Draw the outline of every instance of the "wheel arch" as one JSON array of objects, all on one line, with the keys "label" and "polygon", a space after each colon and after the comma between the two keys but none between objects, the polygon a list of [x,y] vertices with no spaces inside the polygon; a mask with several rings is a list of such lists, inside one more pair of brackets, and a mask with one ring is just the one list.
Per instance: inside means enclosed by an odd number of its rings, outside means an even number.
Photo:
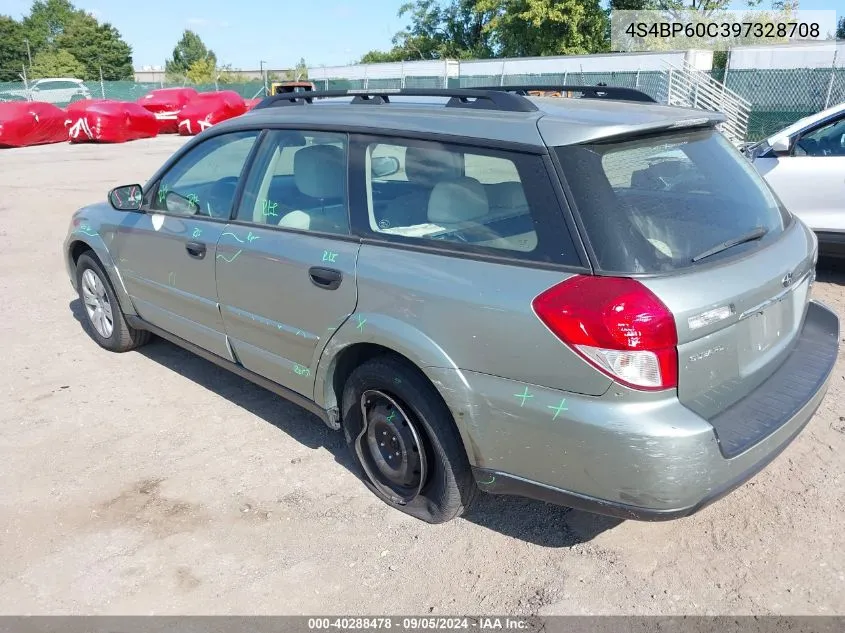
[{"label": "wheel arch", "polygon": [[[314,399],[318,405],[329,411],[340,412],[340,402],[346,380],[355,368],[373,357],[381,355],[392,355],[420,373],[434,388],[452,414],[452,420],[458,431],[466,454],[472,466],[478,464],[478,451],[470,430],[475,426],[473,401],[469,385],[460,370],[442,348],[426,335],[408,324],[383,315],[369,314],[356,314],[346,320],[329,341],[319,359],[315,378]],[[356,325],[364,318],[365,328],[361,329]]]},{"label": "wheel arch", "polygon": [[119,271],[105,245],[99,235],[87,235],[83,237],[74,236],[68,243],[66,254],[74,288],[76,286],[76,272],[78,261],[83,253],[90,252],[102,267],[108,277],[123,312],[128,315],[135,315],[136,312],[126,289]]}]

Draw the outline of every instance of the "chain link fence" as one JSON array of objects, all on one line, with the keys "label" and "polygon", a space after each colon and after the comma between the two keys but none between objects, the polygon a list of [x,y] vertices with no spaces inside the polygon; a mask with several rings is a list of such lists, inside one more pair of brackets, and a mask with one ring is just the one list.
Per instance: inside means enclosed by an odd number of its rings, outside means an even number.
[{"label": "chain link fence", "polygon": [[52,82],[43,86],[43,90],[32,90],[35,80],[26,82],[0,82],[0,101],[26,101],[29,94],[35,100],[49,101],[60,107],[65,107],[72,101],[84,98],[136,101],[153,89],[179,87],[192,87],[201,92],[220,90],[233,90],[246,99],[261,97],[264,93],[264,85],[262,81],[257,81],[238,83],[225,83],[193,84],[187,81],[179,82],[87,81],[83,83],[84,90],[76,90],[71,82]]},{"label": "chain link fence", "polygon": [[845,101],[845,68],[818,68],[814,69],[750,69],[722,71],[714,74],[715,79],[724,80],[725,86],[736,92],[751,103],[748,132],[748,140],[757,140],[767,137],[799,119]]},{"label": "chain link fence", "polygon": [[[770,135],[797,120],[845,100],[845,67],[816,69],[715,70],[710,74],[752,104],[747,140],[754,141]],[[626,71],[622,72],[577,72],[550,74],[463,75],[447,76],[447,71],[440,75],[387,77],[381,76],[356,79],[322,79],[314,81],[317,89],[377,89],[471,87],[507,85],[556,85],[567,84],[594,85],[599,83],[639,89],[660,101],[665,101],[666,75],[663,71]],[[200,91],[233,90],[247,99],[263,96],[264,86],[262,81],[193,85],[186,83],[104,82],[84,82],[89,97],[135,101],[154,88],[190,86]],[[27,87],[20,81],[0,83],[0,101],[27,101]],[[84,95],[63,95],[58,92],[52,98],[46,90],[43,97],[37,93],[31,93],[34,99],[51,101],[62,107]]]}]

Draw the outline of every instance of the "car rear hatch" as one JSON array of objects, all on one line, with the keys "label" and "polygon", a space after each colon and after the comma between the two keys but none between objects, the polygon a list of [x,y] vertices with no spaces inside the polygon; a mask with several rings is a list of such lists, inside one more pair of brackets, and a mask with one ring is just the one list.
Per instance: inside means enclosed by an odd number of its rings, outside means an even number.
[{"label": "car rear hatch", "polygon": [[[724,413],[749,397],[781,367],[800,342],[814,275],[816,243],[811,233],[785,210],[747,160],[711,127],[561,147],[555,149],[598,274],[636,279],[673,315],[676,332],[677,372],[674,382],[680,402],[713,424],[725,456],[736,455],[776,429],[775,411],[744,411],[746,416],[766,413],[769,419],[751,429]],[[789,399],[809,399],[810,393],[773,394],[775,400],[782,398],[780,410],[790,411]]]}]

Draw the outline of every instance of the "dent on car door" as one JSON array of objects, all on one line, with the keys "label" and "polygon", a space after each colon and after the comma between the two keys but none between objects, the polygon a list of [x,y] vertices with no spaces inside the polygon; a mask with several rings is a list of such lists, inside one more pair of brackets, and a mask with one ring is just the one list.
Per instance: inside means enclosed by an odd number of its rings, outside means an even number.
[{"label": "dent on car door", "polygon": [[257,152],[236,217],[221,236],[216,257],[217,289],[225,328],[236,357],[244,367],[307,397],[312,397],[317,362],[330,336],[354,310],[357,302],[356,265],[359,244],[349,234],[347,180],[347,138],[346,134],[281,130],[268,133]]},{"label": "dent on car door", "polygon": [[226,227],[240,177],[259,132],[246,131],[225,134],[210,138],[193,148],[179,160],[146,192],[142,213],[129,213],[121,226],[116,244],[116,256],[129,294],[140,317],[148,322],[225,358],[231,359],[217,302],[215,275],[216,244]]}]

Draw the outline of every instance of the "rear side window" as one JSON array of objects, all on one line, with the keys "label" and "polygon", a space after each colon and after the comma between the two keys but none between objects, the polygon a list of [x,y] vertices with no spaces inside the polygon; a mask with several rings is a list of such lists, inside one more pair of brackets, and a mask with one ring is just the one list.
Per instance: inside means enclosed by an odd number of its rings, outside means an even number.
[{"label": "rear side window", "polygon": [[447,250],[463,251],[536,261],[581,265],[566,226],[545,164],[541,156],[483,148],[470,148],[428,141],[389,139],[367,139],[359,146],[364,152],[367,205],[367,232],[392,241],[424,244]]},{"label": "rear side window", "polygon": [[[623,273],[652,273],[682,269],[729,255],[773,239],[782,232],[788,221],[788,216],[752,165],[717,131],[708,129],[682,132],[633,140],[558,147],[556,151],[601,270]],[[722,243],[751,235],[759,238],[709,256],[703,256]]]}]

